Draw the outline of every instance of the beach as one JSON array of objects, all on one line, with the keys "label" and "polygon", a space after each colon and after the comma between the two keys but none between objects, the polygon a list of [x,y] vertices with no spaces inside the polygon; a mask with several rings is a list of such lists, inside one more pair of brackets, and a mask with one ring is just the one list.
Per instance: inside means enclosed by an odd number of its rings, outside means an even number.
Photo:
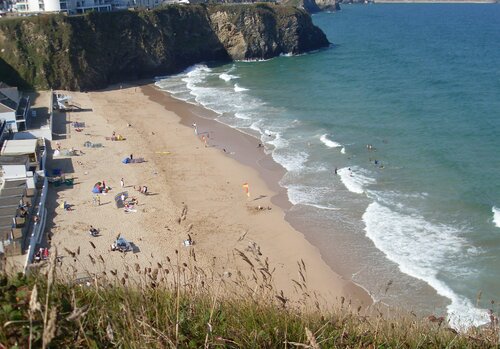
[{"label": "beach", "polygon": [[[50,233],[50,250],[61,255],[63,269],[76,278],[103,272],[95,263],[95,256],[104,259],[107,270],[123,271],[126,265],[138,264],[142,267],[152,266],[176,255],[186,258],[195,250],[198,267],[234,276],[240,271],[250,279],[251,274],[240,253],[259,256],[269,264],[277,290],[282,290],[287,298],[298,300],[304,295],[292,280],[300,280],[299,268],[306,281],[308,291],[324,305],[333,306],[343,297],[363,306],[371,305],[371,298],[362,288],[336,274],[323,260],[318,249],[310,243],[284,219],[284,209],[289,205],[284,192],[277,183],[285,171],[269,157],[256,139],[215,121],[200,117],[211,113],[206,109],[176,100],[149,84],[116,86],[103,91],[83,93],[66,92],[83,110],[54,115],[54,129],[66,124],[66,136],[52,142],[51,148],[73,149],[77,156],[55,157],[48,163],[49,171],[60,168],[67,176],[74,176],[74,186],[50,187],[47,206],[49,213],[46,231]],[[118,233],[132,243],[135,251],[125,254],[109,250]],[[117,207],[115,197],[125,190],[129,198],[135,197],[139,202],[128,213]],[[112,190],[99,196],[100,206],[93,199],[92,189],[97,182],[104,182]],[[144,158],[145,162],[124,164],[122,160],[131,156],[135,159]],[[99,237],[91,237],[88,232],[90,225],[100,230]],[[133,186],[148,186],[148,195],[141,194]],[[114,134],[124,137],[123,141],[106,140]],[[185,247],[184,242],[189,236],[194,243]],[[85,141],[98,145],[94,147],[83,147]],[[61,207],[65,201],[70,210]],[[80,254],[75,260],[71,253]],[[123,177],[124,189],[119,183]]]}]

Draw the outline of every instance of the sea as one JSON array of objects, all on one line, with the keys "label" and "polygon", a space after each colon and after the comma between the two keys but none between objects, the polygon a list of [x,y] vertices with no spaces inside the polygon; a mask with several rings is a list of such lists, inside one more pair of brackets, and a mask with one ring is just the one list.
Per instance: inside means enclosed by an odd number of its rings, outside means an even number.
[{"label": "sea", "polygon": [[157,78],[156,85],[176,98],[216,111],[218,121],[256,137],[286,172],[280,182],[293,206],[286,213],[286,219],[320,249],[324,259],[338,272],[366,289],[376,301],[423,315],[445,315],[453,327],[464,327],[488,323],[490,308],[497,313],[500,290],[500,45],[500,4],[371,4],[367,5],[343,5],[341,12],[313,14],[313,22],[325,32],[332,45],[326,49],[302,55],[285,55],[265,61],[241,61],[225,64],[209,63],[196,65],[177,75]]}]

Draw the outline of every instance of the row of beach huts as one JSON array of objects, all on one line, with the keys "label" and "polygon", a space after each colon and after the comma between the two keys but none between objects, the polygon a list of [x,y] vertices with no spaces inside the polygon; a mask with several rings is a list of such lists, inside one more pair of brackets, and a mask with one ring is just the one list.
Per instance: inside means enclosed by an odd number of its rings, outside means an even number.
[{"label": "row of beach huts", "polygon": [[47,213],[46,206],[46,201],[48,186],[48,174],[46,170],[47,150],[53,137],[52,126],[54,107],[58,107],[56,94],[50,93],[43,107],[32,108],[31,100],[36,94],[23,94],[16,87],[12,87],[0,82],[0,264],[4,267],[11,264],[22,268],[25,273],[33,261],[35,253],[42,247]]}]

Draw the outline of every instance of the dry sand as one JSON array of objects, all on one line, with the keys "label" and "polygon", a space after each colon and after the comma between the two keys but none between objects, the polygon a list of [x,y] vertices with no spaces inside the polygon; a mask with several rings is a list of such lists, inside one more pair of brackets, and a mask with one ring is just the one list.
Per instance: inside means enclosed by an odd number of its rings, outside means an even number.
[{"label": "dry sand", "polygon": [[[148,84],[87,93],[67,92],[85,111],[55,115],[55,129],[66,123],[67,135],[59,141],[63,149],[75,148],[85,153],[78,156],[55,158],[47,165],[50,169],[59,168],[76,178],[74,186],[50,187],[48,202],[49,214],[47,228],[51,235],[51,250],[58,249],[64,267],[74,268],[77,277],[89,272],[101,272],[88,255],[101,255],[105,260],[107,269],[123,270],[124,265],[138,263],[147,266],[174,256],[177,249],[183,257],[195,249],[198,262],[202,267],[231,272],[249,269],[234,249],[246,252],[252,245],[254,251],[260,249],[263,258],[268,257],[276,287],[292,299],[299,299],[300,295],[292,279],[299,280],[297,263],[302,260],[306,266],[306,278],[309,291],[315,291],[332,306],[341,296],[369,305],[371,300],[364,290],[334,273],[321,257],[319,251],[285,221],[283,209],[275,203],[285,203],[283,190],[276,183],[283,173],[283,169],[270,160],[258,146],[257,140],[214,121],[197,117],[210,112],[201,108],[177,101]],[[125,180],[125,190],[138,198],[137,212],[127,213],[115,206],[114,197],[121,191],[120,178]],[[133,253],[110,252],[110,245],[119,233],[137,246]],[[112,189],[108,194],[101,196],[101,206],[93,205],[91,189],[96,182],[104,180]],[[147,161],[139,164],[124,164],[120,161],[131,154]],[[147,185],[150,195],[145,196],[135,191],[133,185]],[[102,236],[92,238],[88,233],[89,224],[99,228]],[[113,131],[125,137],[125,141],[106,141]],[[182,246],[188,231],[196,243],[189,247]],[[69,124],[76,121],[85,123],[85,128],[79,133]],[[102,148],[83,148],[84,141],[102,143]],[[68,255],[68,250],[81,252],[76,262]],[[71,211],[66,211],[58,205],[64,201],[73,206]],[[245,195],[242,184],[249,183],[250,199]],[[198,137],[190,125],[194,122],[198,124]],[[179,221],[184,207],[188,208],[184,219]],[[207,136],[207,148],[200,138]],[[95,252],[89,241],[96,246]]]}]

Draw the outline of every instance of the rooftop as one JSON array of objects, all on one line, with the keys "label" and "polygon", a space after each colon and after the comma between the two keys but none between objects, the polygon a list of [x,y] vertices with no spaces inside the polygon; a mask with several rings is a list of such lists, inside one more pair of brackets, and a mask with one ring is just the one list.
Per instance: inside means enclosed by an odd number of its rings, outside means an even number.
[{"label": "rooftop", "polygon": [[0,155],[16,155],[31,154],[36,152],[38,139],[26,139],[24,140],[6,140],[1,150]]},{"label": "rooftop", "polygon": [[0,113],[12,111],[16,111],[17,107],[17,103],[9,98],[7,98],[1,99],[1,96],[6,96],[2,94],[0,97]]}]

